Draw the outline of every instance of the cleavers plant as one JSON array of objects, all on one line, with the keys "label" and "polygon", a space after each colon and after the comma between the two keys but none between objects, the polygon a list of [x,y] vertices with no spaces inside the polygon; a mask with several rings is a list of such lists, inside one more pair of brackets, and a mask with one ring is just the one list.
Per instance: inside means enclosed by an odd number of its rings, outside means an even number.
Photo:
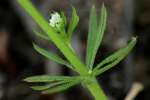
[{"label": "cleavers plant", "polygon": [[[90,12],[89,25],[86,55],[86,62],[81,61],[74,50],[73,49],[71,45],[72,34],[78,24],[79,20],[76,10],[73,6],[72,9],[72,16],[69,23],[67,23],[66,17],[64,13],[62,12],[59,13],[55,12],[52,14],[50,19],[48,23],[35,7],[33,5],[30,0],[18,0],[19,3],[26,11],[35,21],[40,27],[43,30],[44,34],[38,32],[34,30],[35,33],[42,38],[47,40],[50,41],[56,45],[56,46],[66,58],[66,60],[62,58],[56,54],[51,51],[48,51],[42,48],[35,44],[33,44],[34,47],[36,51],[50,60],[54,61],[65,66],[78,73],[78,75],[74,76],[62,76],[64,75],[56,76],[49,75],[33,76],[29,77],[23,80],[26,82],[33,83],[45,83],[42,85],[34,85],[30,87],[34,90],[41,91],[44,93],[48,94],[63,91],[73,86],[81,83],[85,87],[90,91],[93,96],[95,100],[107,100],[107,97],[98,83],[96,77],[113,67],[125,58],[131,50],[132,50],[136,43],[136,39],[134,36],[132,39],[128,44],[126,47],[122,48],[111,55],[105,59],[95,66],[94,67],[94,62],[98,49],[100,46],[105,31],[107,20],[107,12],[105,7],[103,4],[102,6],[99,20],[97,19],[96,8],[93,6]],[[66,26],[68,26],[67,28],[66,30]]]}]

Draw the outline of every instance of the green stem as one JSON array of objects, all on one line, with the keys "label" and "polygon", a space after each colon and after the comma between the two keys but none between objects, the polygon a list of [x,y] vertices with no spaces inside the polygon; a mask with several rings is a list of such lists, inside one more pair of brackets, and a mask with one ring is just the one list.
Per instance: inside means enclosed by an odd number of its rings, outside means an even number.
[{"label": "green stem", "polygon": [[107,100],[107,98],[102,89],[98,83],[98,81],[93,77],[91,78],[90,79],[91,82],[87,84],[86,85],[86,86],[94,97],[95,99],[96,100]]}]

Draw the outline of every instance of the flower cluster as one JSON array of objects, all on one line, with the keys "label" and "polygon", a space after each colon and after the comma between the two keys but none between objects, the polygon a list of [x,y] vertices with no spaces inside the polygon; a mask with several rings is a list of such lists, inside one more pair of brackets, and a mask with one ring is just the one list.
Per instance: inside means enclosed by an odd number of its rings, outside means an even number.
[{"label": "flower cluster", "polygon": [[51,18],[49,20],[49,25],[54,28],[57,32],[61,32],[64,28],[64,21],[60,14],[56,12],[55,12],[51,14]]}]

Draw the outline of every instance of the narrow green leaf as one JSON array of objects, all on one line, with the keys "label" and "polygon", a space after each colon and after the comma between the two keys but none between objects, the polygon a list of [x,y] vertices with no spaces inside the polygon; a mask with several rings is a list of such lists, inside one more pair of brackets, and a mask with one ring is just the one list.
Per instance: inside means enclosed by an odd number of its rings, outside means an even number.
[{"label": "narrow green leaf", "polygon": [[48,34],[45,34],[38,32],[34,30],[33,31],[35,34],[36,35],[41,38],[45,39],[46,40],[50,40],[47,35]]},{"label": "narrow green leaf", "polygon": [[[104,72],[108,70],[116,65],[126,57],[133,48],[135,46],[136,42],[136,38],[133,38],[131,42],[127,45],[128,46],[124,48],[119,50],[110,56],[105,59],[94,68],[93,73],[95,76],[99,75]],[[106,66],[102,67],[104,65]],[[106,65],[104,64],[108,64]]]},{"label": "narrow green leaf", "polygon": [[51,87],[51,84],[47,84],[47,85],[35,86],[31,86],[30,88],[37,91],[40,91],[48,89]]},{"label": "narrow green leaf", "polygon": [[44,94],[49,94],[58,92],[66,90],[75,85],[79,84],[81,81],[77,80],[73,81],[71,81],[65,84],[59,85],[57,86],[44,91],[41,92]]},{"label": "narrow green leaf", "polygon": [[67,32],[68,36],[69,43],[71,41],[72,35],[73,32],[77,25],[79,21],[79,17],[78,16],[75,8],[73,6],[72,9],[72,15],[68,28]]},{"label": "narrow green leaf", "polygon": [[63,11],[61,11],[61,14],[60,12],[62,19],[63,17],[64,25],[65,27],[67,23],[67,19]]},{"label": "narrow green leaf", "polygon": [[37,91],[40,91],[48,89],[61,84],[66,83],[66,81],[57,81],[59,82],[50,83],[45,85],[37,86],[31,86],[30,88]]},{"label": "narrow green leaf", "polygon": [[29,82],[33,83],[40,82],[48,82],[61,81],[65,81],[69,80],[80,79],[79,77],[75,77],[63,76],[57,76],[45,75],[42,75],[38,76],[34,76],[28,77],[24,79],[25,82]]},{"label": "narrow green leaf", "polygon": [[[90,67],[91,71],[92,69],[96,55],[97,52],[99,47],[100,47],[101,42],[105,31],[107,20],[107,12],[105,6],[103,5],[101,9],[100,19],[97,27],[94,28],[95,27],[91,26],[93,28],[91,28],[93,31],[91,32],[96,32],[96,33],[91,34],[89,29],[89,36],[88,40],[89,38],[90,40],[87,41],[91,42],[93,43],[89,43],[88,46],[90,45],[90,47],[87,53],[87,58],[86,62],[88,67]],[[90,22],[92,22],[95,24],[97,23],[94,23],[96,20],[97,19],[93,19],[97,17],[93,17],[92,19],[92,16],[97,16],[95,15],[91,15],[91,18],[90,20],[94,20]],[[94,8],[92,8],[93,10],[91,10],[91,14],[93,13],[93,14],[97,12],[95,10],[94,12]],[[90,39],[91,38],[90,36],[92,36],[93,39]],[[94,30],[94,29],[97,30],[95,31]]]},{"label": "narrow green leaf", "polygon": [[74,70],[72,66],[66,61],[57,55],[50,51],[44,50],[46,49],[41,48],[35,44],[33,44],[34,47],[36,51],[40,53],[40,54],[53,61],[66,66],[67,67],[73,70]]},{"label": "narrow green leaf", "polygon": [[[98,31],[96,36],[96,46],[95,46],[95,51],[96,51],[95,54],[100,46],[102,41],[102,38],[103,38],[104,33],[106,29],[106,24],[107,24],[107,9],[105,8],[104,4],[102,5],[102,8],[101,7],[100,20],[99,20]],[[95,55],[96,55],[96,54]]]},{"label": "narrow green leaf", "polygon": [[34,90],[39,91],[45,90],[56,87],[60,85],[67,84],[70,82],[78,81],[82,81],[82,78],[78,77],[71,77],[71,79],[59,80],[48,83],[45,85],[41,85],[33,86],[29,87]]},{"label": "narrow green leaf", "polygon": [[100,68],[104,66],[103,65],[110,63],[116,60],[116,58],[117,60],[119,56],[122,55],[122,51],[123,53],[125,48],[121,48],[121,49],[111,55],[105,59],[100,63],[98,64],[96,68],[95,67],[93,71],[95,71]]},{"label": "narrow green leaf", "polygon": [[91,67],[91,62],[92,64],[91,60],[93,53],[93,47],[95,44],[95,36],[97,33],[97,16],[95,6],[93,6],[90,12],[89,24],[88,37],[87,45],[86,60],[86,65],[89,67]]}]

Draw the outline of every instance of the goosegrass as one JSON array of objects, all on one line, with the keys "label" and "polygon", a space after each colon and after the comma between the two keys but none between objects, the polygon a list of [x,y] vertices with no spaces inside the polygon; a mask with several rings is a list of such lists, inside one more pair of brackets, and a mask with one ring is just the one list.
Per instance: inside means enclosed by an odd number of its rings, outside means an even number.
[{"label": "goosegrass", "polygon": [[[94,67],[95,58],[102,41],[104,33],[105,33],[107,20],[107,10],[103,3],[103,6],[102,4],[101,11],[98,18],[95,6],[92,7],[90,12],[89,23],[88,34],[87,45],[85,62],[84,62],[78,57],[76,53],[73,49],[71,45],[72,35],[74,32],[77,26],[79,21],[79,17],[75,8],[73,6],[72,9],[72,14],[71,18],[69,22],[67,22],[67,18],[63,12],[59,13],[63,23],[58,23],[59,25],[56,27],[52,27],[50,24],[40,13],[34,6],[30,0],[18,0],[19,3],[24,9],[33,19],[39,26],[43,31],[45,33],[40,33],[34,30],[35,33],[40,37],[55,44],[56,46],[60,51],[66,58],[66,59],[61,58],[60,56],[56,54],[51,51],[46,50],[33,43],[33,46],[37,52],[42,55],[46,58],[53,61],[65,66],[71,70],[72,70],[79,74],[75,76],[66,76],[62,75],[58,76],[52,75],[48,75],[34,76],[28,77],[23,81],[30,83],[45,83],[42,85],[35,85],[31,86],[32,89],[37,91],[41,91],[41,93],[48,94],[54,93],[66,90],[76,85],[81,84],[89,90],[95,100],[106,100],[108,99],[106,95],[102,89],[96,78],[97,77],[108,70],[114,67],[128,55],[135,45],[137,41],[135,37],[133,37],[126,47],[120,49],[103,60],[98,64]],[[61,25],[65,25],[61,28],[57,27]],[[56,28],[60,28],[58,32]]]}]

